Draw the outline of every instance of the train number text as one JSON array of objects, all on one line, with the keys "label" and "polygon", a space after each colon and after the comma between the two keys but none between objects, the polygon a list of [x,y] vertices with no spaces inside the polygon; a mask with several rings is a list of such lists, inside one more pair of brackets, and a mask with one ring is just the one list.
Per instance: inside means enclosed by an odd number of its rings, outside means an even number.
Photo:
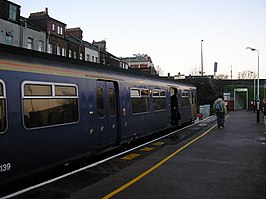
[{"label": "train number text", "polygon": [[0,164],[0,173],[8,171],[11,169],[11,163],[8,163],[4,164]]}]

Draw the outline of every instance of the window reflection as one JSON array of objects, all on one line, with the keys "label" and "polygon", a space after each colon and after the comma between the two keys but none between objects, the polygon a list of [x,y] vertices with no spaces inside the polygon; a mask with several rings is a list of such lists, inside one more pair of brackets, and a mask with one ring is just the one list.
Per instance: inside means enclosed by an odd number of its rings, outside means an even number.
[{"label": "window reflection", "polygon": [[157,110],[161,110],[166,109],[166,94],[164,90],[153,90],[153,104],[155,112]]},{"label": "window reflection", "polygon": [[115,116],[116,114],[116,109],[115,96],[115,92],[113,88],[110,88],[109,91],[109,116]]},{"label": "window reflection", "polygon": [[97,109],[98,117],[102,118],[103,116],[104,118],[104,102],[103,89],[99,87],[97,89],[97,95],[96,93],[97,97]]},{"label": "window reflection", "polygon": [[131,89],[131,99],[132,113],[138,113],[149,112],[150,108],[149,99],[149,93],[148,89]]},{"label": "window reflection", "polygon": [[77,122],[79,118],[78,109],[78,101],[77,90],[75,86],[47,84],[39,84],[29,83],[24,85],[24,96],[23,100],[24,120],[24,124],[26,128],[34,128],[55,125]]},{"label": "window reflection", "polygon": [[55,95],[58,96],[75,96],[77,95],[76,90],[76,88],[75,87],[59,86],[55,86]]},{"label": "window reflection", "polygon": [[35,85],[25,84],[24,87],[24,96],[51,96],[52,94],[52,86],[50,85]]},{"label": "window reflection", "polygon": [[78,121],[78,112],[77,99],[24,99],[24,122],[26,127],[29,128],[39,127],[53,125],[68,123]]}]

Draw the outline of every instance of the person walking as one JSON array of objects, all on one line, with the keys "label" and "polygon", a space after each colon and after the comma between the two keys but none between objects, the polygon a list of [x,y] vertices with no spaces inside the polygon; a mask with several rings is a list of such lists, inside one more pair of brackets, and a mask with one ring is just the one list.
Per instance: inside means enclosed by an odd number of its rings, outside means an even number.
[{"label": "person walking", "polygon": [[223,128],[225,127],[224,122],[225,124],[225,116],[227,113],[227,109],[226,104],[223,99],[223,96],[219,96],[215,101],[213,105],[213,108],[216,114],[217,118],[217,124],[218,128]]}]

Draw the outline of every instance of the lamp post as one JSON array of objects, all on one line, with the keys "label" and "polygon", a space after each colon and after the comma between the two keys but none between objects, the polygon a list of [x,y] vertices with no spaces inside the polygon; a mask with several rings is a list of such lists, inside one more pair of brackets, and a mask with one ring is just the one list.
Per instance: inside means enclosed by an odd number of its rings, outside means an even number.
[{"label": "lamp post", "polygon": [[255,105],[256,101],[256,90],[255,92],[256,87],[255,76],[255,72],[256,71],[252,72],[251,73],[253,77],[253,110],[255,113],[256,109],[256,103]]},{"label": "lamp post", "polygon": [[258,55],[258,59],[257,63],[258,61],[258,65],[257,74],[258,72],[257,77],[257,123],[259,123],[260,119],[259,114],[260,116],[260,105],[259,90],[259,51],[256,49],[249,47],[245,48],[248,49],[252,51],[257,51]]},{"label": "lamp post", "polygon": [[203,76],[203,49],[202,44],[204,40],[201,40],[201,76]]}]

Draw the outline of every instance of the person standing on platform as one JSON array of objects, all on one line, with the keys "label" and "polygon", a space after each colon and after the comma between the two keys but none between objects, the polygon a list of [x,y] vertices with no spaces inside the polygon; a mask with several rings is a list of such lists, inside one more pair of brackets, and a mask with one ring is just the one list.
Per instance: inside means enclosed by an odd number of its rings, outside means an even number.
[{"label": "person standing on platform", "polygon": [[172,124],[177,125],[178,125],[178,121],[180,120],[179,105],[179,103],[177,89],[176,90],[175,88],[174,93],[171,97],[171,112]]},{"label": "person standing on platform", "polygon": [[227,109],[226,104],[223,99],[223,96],[219,96],[215,101],[213,105],[213,110],[214,108],[217,118],[217,124],[218,128],[223,128],[225,127],[224,122],[225,124],[225,114],[227,114]]}]

